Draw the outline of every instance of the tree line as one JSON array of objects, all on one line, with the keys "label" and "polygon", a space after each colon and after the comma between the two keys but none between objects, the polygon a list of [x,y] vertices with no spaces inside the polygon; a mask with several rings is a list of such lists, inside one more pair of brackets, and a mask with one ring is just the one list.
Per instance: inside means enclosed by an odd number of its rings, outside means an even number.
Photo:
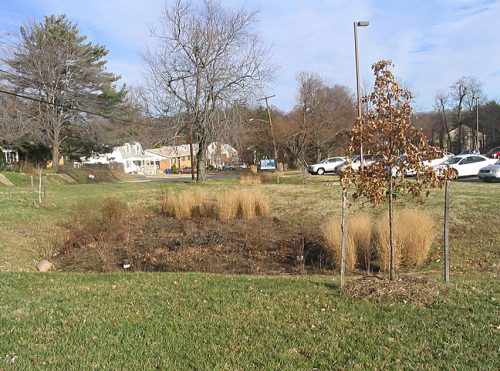
[{"label": "tree line", "polygon": [[[255,104],[265,95],[276,69],[271,60],[271,50],[265,46],[255,30],[258,12],[245,9],[225,9],[219,1],[205,0],[196,4],[182,0],[177,0],[168,4],[160,17],[160,22],[143,54],[146,78],[142,86],[128,87],[120,83],[120,76],[108,71],[106,58],[109,53],[105,46],[88,40],[65,15],[51,15],[38,22],[28,22],[20,27],[17,35],[0,35],[1,58],[0,69],[0,145],[21,149],[30,160],[49,160],[57,168],[61,155],[76,157],[107,150],[128,140],[138,140],[148,147],[187,142],[196,144],[197,181],[205,181],[206,148],[211,141],[225,141],[238,149],[242,160],[250,163],[264,157],[273,157],[275,147],[280,161],[292,167],[301,167],[330,155],[346,154],[347,142],[341,133],[355,125],[356,103],[352,92],[346,86],[330,83],[313,71],[305,71],[297,73],[296,104],[290,112],[282,112],[271,105],[274,144],[266,108]],[[475,107],[479,106],[480,131],[485,134],[480,145],[486,148],[499,144],[500,105],[483,97],[480,82],[471,77],[463,77],[451,86],[449,92],[437,94],[435,111],[413,115],[413,122],[424,129],[428,140],[444,148],[457,152],[469,144],[462,131],[475,134]],[[453,134],[453,129],[459,129],[460,135]]]}]

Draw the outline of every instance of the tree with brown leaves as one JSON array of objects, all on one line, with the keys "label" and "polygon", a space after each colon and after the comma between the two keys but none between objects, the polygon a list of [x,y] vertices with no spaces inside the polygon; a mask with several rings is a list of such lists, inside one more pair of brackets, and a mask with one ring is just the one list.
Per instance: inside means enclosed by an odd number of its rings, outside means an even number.
[{"label": "tree with brown leaves", "polygon": [[[413,126],[411,122],[412,109],[411,104],[411,93],[399,85],[390,69],[393,65],[391,61],[383,60],[376,63],[372,66],[375,77],[375,85],[373,91],[365,98],[370,104],[370,108],[347,134],[349,139],[349,156],[355,154],[363,143],[364,152],[375,157],[375,162],[358,170],[347,167],[341,176],[341,182],[344,188],[353,183],[356,187],[353,196],[354,200],[364,196],[371,204],[379,204],[387,200],[389,205],[390,253],[390,279],[395,280],[395,259],[393,205],[394,198],[407,192],[423,203],[423,195],[429,195],[429,188],[443,186],[443,179],[440,179],[430,166],[425,165],[425,161],[439,157],[439,150],[427,143],[421,130]],[[407,174],[416,174],[412,180],[408,179]]]}]

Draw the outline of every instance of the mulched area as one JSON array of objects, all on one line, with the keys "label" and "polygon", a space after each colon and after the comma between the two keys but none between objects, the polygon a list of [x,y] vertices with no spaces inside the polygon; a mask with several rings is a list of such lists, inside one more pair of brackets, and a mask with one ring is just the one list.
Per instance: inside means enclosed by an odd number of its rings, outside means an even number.
[{"label": "mulched area", "polygon": [[[129,221],[127,242],[106,244],[89,244],[83,247],[72,249],[63,254],[58,255],[55,262],[58,270],[86,272],[122,271],[124,264],[130,264],[130,271],[195,271],[199,272],[273,274],[313,272],[317,273],[328,266],[328,257],[319,228],[304,225],[275,218],[264,218],[245,220],[240,219],[225,221],[203,218],[188,220],[180,220],[156,214],[151,214],[133,221]],[[304,256],[304,265],[298,260],[296,256]]]},{"label": "mulched area", "polygon": [[447,290],[443,283],[424,277],[410,276],[407,275],[398,277],[395,281],[377,276],[368,276],[353,280],[347,283],[345,287],[346,292],[352,297],[360,299],[367,298],[378,299],[384,301],[392,301],[412,304],[424,307],[432,303],[434,299]]}]

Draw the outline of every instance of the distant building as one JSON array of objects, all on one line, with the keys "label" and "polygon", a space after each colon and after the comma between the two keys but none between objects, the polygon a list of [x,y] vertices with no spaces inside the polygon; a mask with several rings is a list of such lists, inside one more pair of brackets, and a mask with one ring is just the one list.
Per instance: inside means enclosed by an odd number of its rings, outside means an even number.
[{"label": "distant building", "polygon": [[[112,153],[96,154],[82,158],[80,164],[84,164],[95,165],[100,164],[104,165],[121,164],[125,173],[133,173],[156,174],[172,168],[174,165],[177,170],[189,169],[191,166],[191,160],[196,161],[196,159],[191,159],[189,144],[185,144],[174,146],[165,146],[158,148],[144,150],[139,142],[130,142],[118,147],[114,147]],[[208,145],[207,152],[207,166],[219,169],[238,161],[238,151],[228,144],[213,142]],[[198,145],[194,143],[193,148],[195,155],[198,149]]]},{"label": "distant building", "polygon": [[94,154],[90,156],[81,158],[81,163],[92,165],[101,164],[106,165],[119,164],[122,166],[125,173],[135,173],[156,174],[159,168],[159,164],[163,157],[151,154],[147,154],[143,149],[140,143],[136,142],[130,142],[118,147],[114,147],[112,153],[98,154]]},{"label": "distant building", "polygon": [[7,165],[12,165],[15,163],[19,162],[19,154],[17,150],[1,147],[0,148],[1,152],[2,150],[2,155]]}]

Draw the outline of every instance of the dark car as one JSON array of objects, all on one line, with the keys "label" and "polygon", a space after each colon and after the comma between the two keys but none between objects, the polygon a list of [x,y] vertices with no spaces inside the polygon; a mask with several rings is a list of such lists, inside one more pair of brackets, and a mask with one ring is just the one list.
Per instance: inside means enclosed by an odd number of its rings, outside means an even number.
[{"label": "dark car", "polygon": [[500,158],[500,146],[493,148],[485,154],[486,157],[493,158],[497,159]]}]

